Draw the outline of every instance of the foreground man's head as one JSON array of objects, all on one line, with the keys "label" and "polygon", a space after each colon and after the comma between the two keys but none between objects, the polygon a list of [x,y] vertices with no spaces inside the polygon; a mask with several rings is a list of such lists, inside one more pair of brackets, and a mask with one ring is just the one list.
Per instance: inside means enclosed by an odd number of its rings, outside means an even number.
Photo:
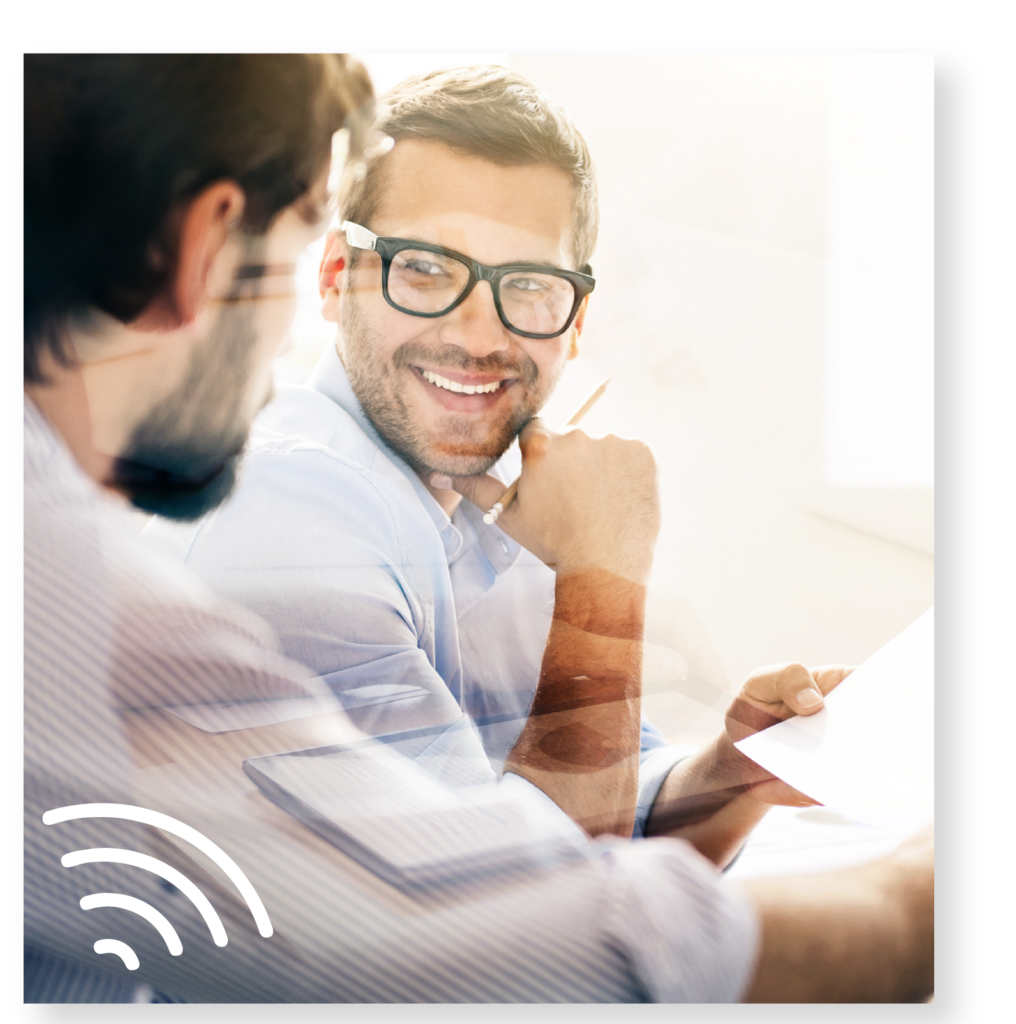
[{"label": "foreground man's head", "polygon": [[385,440],[417,470],[469,476],[487,471],[549,398],[568,360],[576,356],[592,279],[587,264],[596,239],[597,217],[593,168],[586,145],[568,116],[519,76],[499,67],[459,69],[411,78],[386,95],[379,127],[396,142],[391,152],[374,163],[343,206],[345,231],[331,233],[320,272],[324,316],[340,325],[339,350],[358,400]]},{"label": "foreground man's head", "polygon": [[139,508],[179,518],[195,518],[222,500],[233,486],[237,459],[255,415],[271,396],[270,364],[285,337],[295,308],[294,270],[298,254],[323,231],[335,190],[328,185],[334,134],[347,126],[353,155],[359,154],[369,113],[370,84],[360,65],[337,55],[35,56],[25,58],[25,388],[62,435],[89,474],[126,495]]}]

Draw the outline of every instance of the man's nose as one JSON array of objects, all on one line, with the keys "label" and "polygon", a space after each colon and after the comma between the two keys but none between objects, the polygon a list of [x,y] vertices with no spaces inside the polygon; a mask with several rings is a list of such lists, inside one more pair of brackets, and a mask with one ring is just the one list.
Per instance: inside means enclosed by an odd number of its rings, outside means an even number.
[{"label": "man's nose", "polygon": [[511,334],[500,321],[494,301],[492,287],[489,282],[480,280],[463,302],[441,320],[440,340],[463,347],[471,356],[478,358],[494,352],[508,349],[511,344]]}]

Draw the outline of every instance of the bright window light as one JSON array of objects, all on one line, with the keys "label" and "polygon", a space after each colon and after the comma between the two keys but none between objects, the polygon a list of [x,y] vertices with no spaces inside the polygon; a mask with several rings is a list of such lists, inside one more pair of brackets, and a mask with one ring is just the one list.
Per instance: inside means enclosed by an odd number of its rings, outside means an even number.
[{"label": "bright window light", "polygon": [[827,341],[825,482],[836,487],[932,487],[934,463],[934,143],[933,60],[929,55],[841,55],[829,59],[827,106]]}]

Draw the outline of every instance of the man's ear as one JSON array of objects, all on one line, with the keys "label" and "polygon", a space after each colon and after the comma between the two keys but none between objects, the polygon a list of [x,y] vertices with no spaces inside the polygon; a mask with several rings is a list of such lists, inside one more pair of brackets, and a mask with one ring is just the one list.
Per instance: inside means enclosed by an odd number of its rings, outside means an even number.
[{"label": "man's ear", "polygon": [[344,234],[337,230],[331,230],[327,233],[321,262],[319,268],[319,295],[323,301],[322,314],[326,320],[338,322],[338,302],[342,287],[342,273],[346,267],[349,256],[348,246]]},{"label": "man's ear", "polygon": [[582,332],[589,299],[588,295],[582,299],[570,332],[570,341],[567,359],[572,360],[578,356],[579,352],[579,339]]},{"label": "man's ear", "polygon": [[180,326],[191,323],[201,311],[207,298],[208,282],[213,263],[225,245],[229,231],[243,213],[245,198],[242,188],[235,181],[225,180],[210,184],[189,203],[183,212],[179,236],[177,262],[171,285],[171,295]]},{"label": "man's ear", "polygon": [[337,229],[332,229],[327,232],[321,262],[319,268],[319,293],[322,300],[330,288],[338,288],[337,276],[345,269],[348,256],[348,247],[343,233]]}]

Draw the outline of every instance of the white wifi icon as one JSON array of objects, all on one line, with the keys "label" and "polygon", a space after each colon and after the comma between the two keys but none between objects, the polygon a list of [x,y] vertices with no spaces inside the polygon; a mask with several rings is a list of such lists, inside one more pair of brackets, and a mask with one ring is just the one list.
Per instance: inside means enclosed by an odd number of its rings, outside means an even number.
[{"label": "white wifi icon", "polygon": [[[203,852],[219,866],[233,883],[248,905],[260,934],[267,939],[273,934],[273,928],[264,905],[248,878],[231,857],[201,832],[171,816],[138,806],[112,803],[95,803],[65,806],[47,811],[42,816],[43,824],[50,825],[83,818],[113,818],[147,824],[177,836]],[[214,907],[197,885],[175,868],[153,857],[130,850],[113,848],[91,848],[66,853],[60,860],[66,869],[89,863],[119,863],[145,869],[169,882],[190,899],[206,923],[216,946],[225,947],[228,941],[225,929]],[[176,930],[162,913],[145,901],[120,893],[94,893],[81,898],[80,905],[83,910],[99,908],[118,908],[132,912],[144,918],[160,933],[172,955],[179,956],[184,948]],[[128,944],[117,939],[105,938],[96,941],[93,948],[97,954],[113,953],[121,958],[128,970],[136,970],[140,965],[138,957]]]}]

